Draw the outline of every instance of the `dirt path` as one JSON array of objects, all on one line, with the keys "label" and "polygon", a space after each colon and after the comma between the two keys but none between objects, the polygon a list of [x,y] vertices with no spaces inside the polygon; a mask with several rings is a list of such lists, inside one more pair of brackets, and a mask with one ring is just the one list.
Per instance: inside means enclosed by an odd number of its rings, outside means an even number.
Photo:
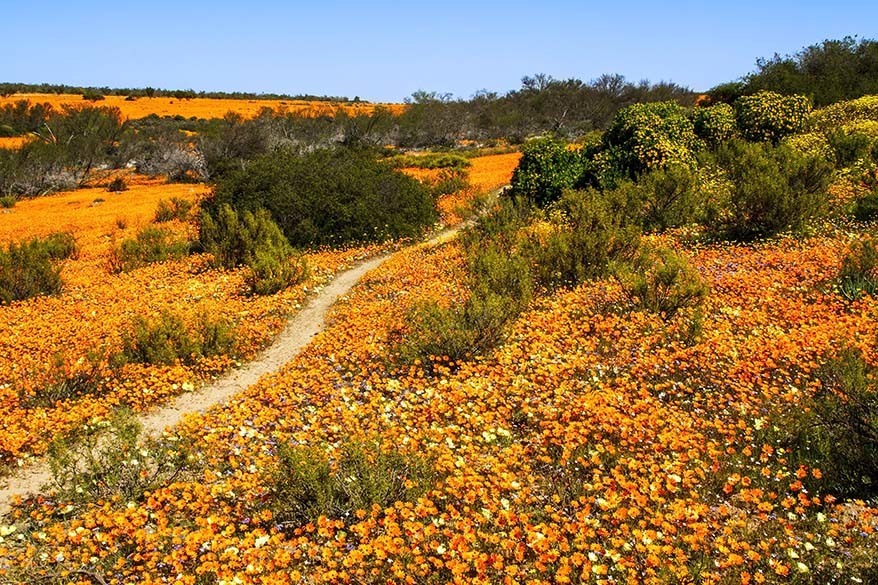
[{"label": "dirt path", "polygon": [[[365,274],[380,265],[392,255],[386,254],[365,261],[335,276],[305,307],[289,320],[284,329],[268,349],[241,368],[233,370],[214,382],[205,385],[194,392],[181,395],[170,403],[154,411],[145,413],[140,418],[145,433],[156,435],[177,424],[185,415],[195,412],[203,412],[224,401],[252,385],[262,376],[274,372],[299,354],[315,334],[323,330],[327,311],[341,297],[348,293]],[[0,515],[6,514],[11,509],[11,501],[15,495],[23,496],[39,492],[51,479],[50,468],[45,460],[21,469],[18,473],[1,480],[4,484],[0,490]],[[437,245],[453,238],[460,228],[451,228],[440,233],[421,245]]]}]

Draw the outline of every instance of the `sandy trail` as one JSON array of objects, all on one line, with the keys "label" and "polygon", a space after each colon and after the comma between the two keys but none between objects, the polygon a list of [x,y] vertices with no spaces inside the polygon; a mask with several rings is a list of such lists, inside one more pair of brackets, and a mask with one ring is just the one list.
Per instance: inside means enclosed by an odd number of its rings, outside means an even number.
[{"label": "sandy trail", "polygon": [[[360,263],[349,269],[336,275],[305,307],[292,317],[272,345],[252,361],[191,393],[181,395],[168,404],[138,417],[146,434],[157,435],[180,422],[185,415],[197,412],[203,412],[218,404],[222,403],[255,383],[260,377],[274,372],[299,354],[316,334],[323,330],[327,311],[339,298],[347,294],[366,273],[376,268],[393,254],[385,254]],[[1,480],[4,484],[0,490],[0,516],[10,511],[13,498],[38,493],[52,478],[48,463],[44,460],[20,469],[17,473]],[[445,230],[421,245],[436,245],[446,242],[455,237],[460,227]]]}]

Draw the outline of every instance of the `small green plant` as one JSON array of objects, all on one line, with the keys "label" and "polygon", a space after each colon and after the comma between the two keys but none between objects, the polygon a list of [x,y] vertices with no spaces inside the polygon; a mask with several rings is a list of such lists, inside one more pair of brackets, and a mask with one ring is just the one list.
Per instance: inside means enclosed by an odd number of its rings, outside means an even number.
[{"label": "small green plant", "polygon": [[389,164],[395,168],[445,169],[450,168],[458,169],[462,170],[471,166],[472,162],[465,157],[457,154],[445,153],[431,153],[420,155],[397,155],[386,159]]},{"label": "small green plant", "polygon": [[200,239],[205,251],[212,254],[214,266],[229,268],[247,266],[250,270],[246,278],[250,291],[255,294],[271,294],[297,283],[306,278],[307,268],[303,260],[290,245],[267,211],[261,209],[253,213],[246,211],[239,213],[228,205],[221,205],[216,214],[216,218],[206,213],[201,214]]},{"label": "small green plant", "polygon": [[877,188],[857,198],[853,205],[852,213],[855,218],[860,221],[871,221],[878,218],[878,188]]},{"label": "small green plant", "polygon": [[13,208],[17,202],[17,198],[12,195],[7,195],[3,196],[0,196],[0,208],[9,209]]},{"label": "small green plant", "polygon": [[141,440],[141,426],[131,411],[119,409],[106,421],[86,425],[78,430],[76,434],[54,440],[49,449],[49,463],[53,479],[49,485],[60,500],[80,505],[118,497],[125,501],[139,501],[146,492],[183,477],[192,470],[191,456],[183,450],[181,443],[153,439]]},{"label": "small green plant", "polygon": [[6,304],[36,296],[56,294],[61,291],[62,285],[58,261],[71,255],[75,249],[72,236],[68,234],[57,234],[43,240],[37,239],[26,242],[9,244],[5,250],[0,249],[0,304]]},{"label": "small green plant", "polygon": [[180,316],[164,310],[152,318],[140,316],[133,322],[130,330],[123,334],[123,350],[116,360],[119,365],[127,362],[170,365],[179,362],[189,365],[193,364],[203,357],[232,354],[235,346],[234,330],[231,324],[222,319],[212,319],[203,314],[197,317],[193,326],[189,328]]},{"label": "small green plant", "polygon": [[127,183],[123,177],[117,177],[110,181],[107,187],[107,192],[123,192],[128,190],[128,186]]},{"label": "small green plant", "polygon": [[172,197],[169,202],[161,199],[158,203],[154,218],[155,223],[161,223],[173,220],[186,221],[193,204],[188,200],[176,197]]},{"label": "small green plant", "polygon": [[100,391],[102,382],[105,377],[105,370],[107,363],[105,357],[94,351],[90,351],[84,359],[72,365],[65,363],[59,354],[55,356],[50,368],[39,387],[32,395],[22,396],[22,405],[26,407],[52,407],[58,403],[79,398],[86,395],[93,395]]},{"label": "small green plant", "polygon": [[697,271],[680,255],[669,249],[653,249],[645,247],[630,265],[622,264],[615,267],[615,276],[622,286],[625,293],[635,306],[660,315],[665,319],[671,319],[679,311],[684,308],[699,306],[708,295],[709,288]]},{"label": "small green plant", "polygon": [[431,188],[433,195],[437,197],[443,195],[449,195],[464,190],[470,186],[468,175],[466,171],[456,167],[451,167],[447,168],[442,168]]},{"label": "small green plant", "polygon": [[376,441],[355,442],[346,440],[336,451],[318,447],[283,445],[278,450],[278,465],[267,481],[271,489],[271,508],[275,519],[281,527],[290,530],[323,517],[356,523],[356,511],[370,511],[374,504],[384,509],[399,501],[413,502],[433,488],[439,475],[429,461],[418,455],[401,452],[395,445],[391,448]]},{"label": "small green plant", "polygon": [[123,240],[119,247],[113,250],[108,261],[108,267],[111,272],[116,273],[130,271],[154,262],[161,262],[186,256],[190,250],[189,242],[174,240],[171,232],[157,227],[147,227],[138,232],[135,238]]},{"label": "small green plant", "polygon": [[878,291],[878,249],[871,238],[862,238],[856,240],[851,244],[842,260],[838,278],[838,288],[842,295],[849,300],[855,300],[864,294],[873,295]]}]

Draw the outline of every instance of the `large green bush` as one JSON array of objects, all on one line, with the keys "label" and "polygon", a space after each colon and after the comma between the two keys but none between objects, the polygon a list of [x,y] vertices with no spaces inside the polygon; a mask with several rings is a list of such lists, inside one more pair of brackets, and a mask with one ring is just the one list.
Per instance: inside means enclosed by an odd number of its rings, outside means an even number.
[{"label": "large green bush", "polygon": [[754,141],[768,141],[776,144],[784,137],[804,131],[810,121],[811,104],[807,97],[799,95],[786,96],[770,91],[761,91],[755,94],[741,97],[735,103],[735,111],[738,128],[746,139]]},{"label": "large green bush", "polygon": [[696,269],[691,266],[685,258],[672,250],[660,248],[656,249],[644,247],[631,264],[621,264],[616,267],[615,275],[629,299],[638,307],[660,315],[666,319],[670,319],[680,310],[689,307],[695,307],[701,304],[709,292],[708,286],[701,277]]},{"label": "large green bush", "polygon": [[717,150],[716,161],[725,171],[730,189],[729,203],[730,207],[722,222],[728,237],[744,240],[773,235],[784,230],[801,228],[807,220],[823,213],[826,208],[826,192],[833,170],[832,165],[824,159],[805,156],[786,146],[774,147],[768,144],[729,141]]},{"label": "large green bush", "polygon": [[212,218],[216,219],[222,205],[227,204],[239,211],[255,211],[260,208],[267,209],[291,245],[298,247],[416,236],[438,219],[435,203],[428,189],[415,180],[378,161],[368,150],[335,148],[316,150],[305,155],[282,149],[255,159],[242,170],[233,171],[222,177],[216,185],[213,197],[202,206]]},{"label": "large green bush", "polygon": [[200,358],[232,353],[235,345],[233,326],[223,319],[213,319],[206,315],[199,315],[192,327],[188,327],[180,316],[167,311],[163,311],[151,318],[140,316],[135,319],[130,330],[123,334],[123,350],[116,360],[120,364],[128,362],[167,365],[179,362],[192,365]]},{"label": "large green bush", "polygon": [[518,167],[514,170],[511,183],[513,194],[543,207],[558,199],[564,189],[573,187],[582,174],[582,160],[579,154],[568,149],[564,143],[551,138],[541,138],[527,143],[522,150],[522,155]]}]

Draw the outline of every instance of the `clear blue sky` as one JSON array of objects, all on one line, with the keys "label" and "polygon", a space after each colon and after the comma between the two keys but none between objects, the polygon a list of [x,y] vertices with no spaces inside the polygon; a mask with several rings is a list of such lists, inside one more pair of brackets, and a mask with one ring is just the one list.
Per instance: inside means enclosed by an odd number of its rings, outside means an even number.
[{"label": "clear blue sky", "polygon": [[878,0],[752,1],[661,2],[636,0],[572,1],[535,0],[411,2],[315,0],[306,2],[271,0],[160,0],[99,2],[92,0],[0,0],[1,81],[99,86],[318,94],[356,96],[375,101],[399,101],[420,89],[468,97],[481,88],[501,92],[520,87],[521,76],[543,72],[556,77],[589,80],[603,73],[620,73],[630,80],[669,80],[701,91],[754,70],[755,58],[795,52],[808,45],[847,35],[878,39]]}]

